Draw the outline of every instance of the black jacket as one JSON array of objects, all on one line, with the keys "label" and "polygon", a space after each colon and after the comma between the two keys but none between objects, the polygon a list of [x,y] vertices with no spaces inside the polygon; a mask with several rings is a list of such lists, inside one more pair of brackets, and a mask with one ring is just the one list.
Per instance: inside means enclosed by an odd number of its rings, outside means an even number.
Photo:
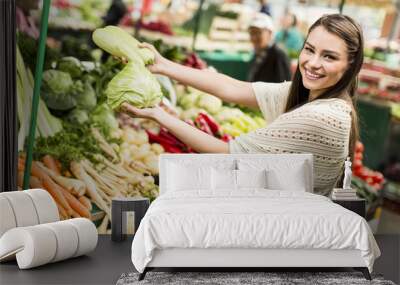
[{"label": "black jacket", "polygon": [[[260,81],[267,82],[272,82],[277,83],[291,80],[290,61],[286,53],[275,44],[272,45],[268,47],[267,46],[266,55],[261,62],[257,67],[255,61],[255,56],[252,63],[250,70],[254,69],[252,77],[247,79],[252,82]],[[250,71],[249,76],[252,72]]]}]

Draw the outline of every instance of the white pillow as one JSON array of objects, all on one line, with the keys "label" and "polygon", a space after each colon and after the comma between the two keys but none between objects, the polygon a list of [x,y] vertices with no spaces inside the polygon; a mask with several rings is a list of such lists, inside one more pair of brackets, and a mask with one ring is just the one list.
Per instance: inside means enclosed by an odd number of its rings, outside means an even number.
[{"label": "white pillow", "polygon": [[228,169],[218,169],[213,167],[211,170],[212,184],[212,189],[215,190],[219,189],[232,190],[236,190],[237,186],[236,179],[236,170]]},{"label": "white pillow", "polygon": [[262,169],[266,170],[267,189],[274,190],[306,191],[311,188],[309,178],[309,168],[304,160],[289,159],[281,160],[245,159],[238,159],[237,163],[239,170],[252,170],[254,171]]},{"label": "white pillow", "polygon": [[170,163],[169,165],[168,172],[169,176],[167,181],[167,185],[168,191],[181,191],[197,189],[211,189],[211,176],[210,178],[211,167],[198,167],[190,166],[190,167],[180,164]]},{"label": "white pillow", "polygon": [[267,182],[267,171],[265,170],[258,171],[254,170],[236,170],[237,186],[239,188],[266,188],[268,187]]},{"label": "white pillow", "polygon": [[267,188],[274,190],[299,191],[306,192],[308,183],[307,178],[303,164],[294,164],[292,168],[286,171],[282,171],[277,169],[271,169],[267,171]]}]

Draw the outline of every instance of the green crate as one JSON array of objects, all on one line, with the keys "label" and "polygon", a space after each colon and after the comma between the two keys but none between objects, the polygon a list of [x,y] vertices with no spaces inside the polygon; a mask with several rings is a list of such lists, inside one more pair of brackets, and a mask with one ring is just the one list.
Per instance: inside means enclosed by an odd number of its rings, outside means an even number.
[{"label": "green crate", "polygon": [[383,103],[372,100],[364,99],[359,98],[356,105],[359,118],[360,139],[365,147],[363,164],[372,169],[378,169],[380,165],[384,162],[386,157],[385,152],[385,147],[388,141],[391,114],[389,106]]},{"label": "green crate", "polygon": [[239,80],[246,80],[251,63],[252,53],[242,52],[238,52],[234,53],[232,52],[214,51],[212,52],[198,52],[199,56],[206,61],[208,65],[212,66],[217,69],[218,72],[225,74]]}]

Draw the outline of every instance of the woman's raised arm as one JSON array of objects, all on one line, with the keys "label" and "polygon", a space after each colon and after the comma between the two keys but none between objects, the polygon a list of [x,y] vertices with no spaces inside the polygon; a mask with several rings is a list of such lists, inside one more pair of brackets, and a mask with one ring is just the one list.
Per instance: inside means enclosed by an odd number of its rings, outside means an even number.
[{"label": "woman's raised arm", "polygon": [[171,61],[161,56],[153,46],[147,43],[143,43],[139,46],[151,49],[155,55],[155,64],[147,66],[151,72],[165,75],[185,85],[188,85],[207,93],[211,94],[226,102],[235,103],[254,108],[258,107],[257,101],[252,89],[251,83],[238,80],[222,74],[207,70],[200,70],[185,66]]}]

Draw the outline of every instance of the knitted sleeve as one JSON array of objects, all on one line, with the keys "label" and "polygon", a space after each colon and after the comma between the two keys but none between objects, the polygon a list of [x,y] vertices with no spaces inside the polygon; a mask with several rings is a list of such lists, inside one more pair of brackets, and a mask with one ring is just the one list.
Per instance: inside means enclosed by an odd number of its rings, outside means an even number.
[{"label": "knitted sleeve", "polygon": [[291,84],[291,82],[275,83],[257,82],[252,83],[252,87],[260,109],[262,112],[264,117],[268,124],[275,120],[279,115],[283,113],[285,108]]},{"label": "knitted sleeve", "polygon": [[342,170],[343,163],[348,155],[348,151],[349,137],[351,125],[351,108],[344,100],[338,99],[320,99],[304,105],[301,107],[290,112],[282,114],[266,127],[247,134],[242,135],[236,138],[229,143],[230,153],[312,153],[314,158],[314,180],[315,192],[326,195],[334,186]]}]

